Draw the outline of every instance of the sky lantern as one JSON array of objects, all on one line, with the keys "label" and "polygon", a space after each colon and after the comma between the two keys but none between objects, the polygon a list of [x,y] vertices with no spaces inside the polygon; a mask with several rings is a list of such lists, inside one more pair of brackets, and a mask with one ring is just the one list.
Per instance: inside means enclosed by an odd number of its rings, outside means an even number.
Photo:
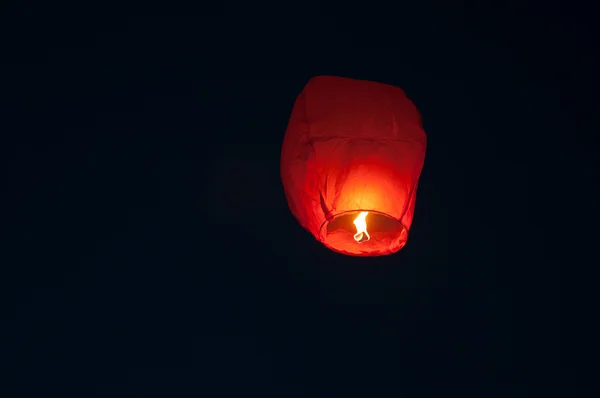
[{"label": "sky lantern", "polygon": [[375,256],[393,254],[405,246],[413,218],[418,180],[424,163],[426,148],[426,139],[419,111],[400,88],[376,82],[329,76],[319,76],[311,79],[298,97],[293,108],[283,143],[281,161],[281,176],[289,207],[300,224],[325,246],[339,253],[358,256]]}]

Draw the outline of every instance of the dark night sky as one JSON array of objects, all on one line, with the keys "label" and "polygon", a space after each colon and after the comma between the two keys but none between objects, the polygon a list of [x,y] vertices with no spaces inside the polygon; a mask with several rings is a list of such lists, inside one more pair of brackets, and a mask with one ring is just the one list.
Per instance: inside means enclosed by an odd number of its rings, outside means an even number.
[{"label": "dark night sky", "polygon": [[[8,331],[0,342],[0,377],[9,397],[343,397],[420,397],[461,396],[490,397],[585,396],[581,381],[594,367],[586,363],[584,342],[594,311],[583,270],[593,264],[582,251],[593,240],[575,213],[587,203],[597,171],[592,164],[597,137],[590,135],[585,112],[593,109],[591,75],[597,70],[589,14],[556,4],[466,6],[457,1],[436,1],[399,9],[320,8],[299,3],[260,8],[229,6],[206,9],[167,9],[149,6],[111,8],[49,7],[32,13],[15,5],[5,7],[0,28],[3,39],[1,113],[4,208],[3,225],[8,227],[2,250],[3,329]],[[348,258],[327,250],[302,229],[288,210],[279,176],[280,147],[294,100],[310,77],[320,73],[372,80],[401,86],[422,112],[429,148],[419,187],[415,218],[407,246],[396,255],[378,258]],[[574,209],[568,197],[582,197]]]}]

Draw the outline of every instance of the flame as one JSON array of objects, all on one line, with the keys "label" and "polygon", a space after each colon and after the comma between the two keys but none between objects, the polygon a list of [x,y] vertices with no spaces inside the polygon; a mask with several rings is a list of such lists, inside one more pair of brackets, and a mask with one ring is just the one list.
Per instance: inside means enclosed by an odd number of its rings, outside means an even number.
[{"label": "flame", "polygon": [[368,212],[360,212],[359,214],[353,222],[356,227],[357,232],[354,236],[355,242],[361,243],[370,240],[370,236],[367,230],[366,216],[368,215]]}]

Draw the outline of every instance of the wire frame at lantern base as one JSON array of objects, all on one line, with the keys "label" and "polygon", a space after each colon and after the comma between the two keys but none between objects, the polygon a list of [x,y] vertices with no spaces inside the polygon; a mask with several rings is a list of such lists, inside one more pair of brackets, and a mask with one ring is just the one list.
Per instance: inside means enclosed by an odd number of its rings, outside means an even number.
[{"label": "wire frame at lantern base", "polygon": [[[383,212],[365,209],[359,209],[335,214],[321,225],[318,239],[328,248],[342,254],[356,256],[375,256],[392,254],[403,248],[408,238],[408,232],[405,226],[398,220]],[[366,219],[368,232],[370,239],[359,242],[355,239],[357,228],[354,221],[361,212],[368,212]]]}]

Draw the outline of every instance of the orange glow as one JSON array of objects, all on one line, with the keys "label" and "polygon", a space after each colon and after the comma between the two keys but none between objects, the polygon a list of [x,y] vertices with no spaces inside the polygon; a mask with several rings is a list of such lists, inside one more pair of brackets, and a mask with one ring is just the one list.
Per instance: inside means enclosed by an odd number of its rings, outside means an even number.
[{"label": "orange glow", "polygon": [[359,214],[353,222],[356,227],[357,232],[354,236],[355,241],[359,243],[365,242],[370,240],[370,236],[367,230],[366,216],[368,215],[368,212],[360,212]]}]

